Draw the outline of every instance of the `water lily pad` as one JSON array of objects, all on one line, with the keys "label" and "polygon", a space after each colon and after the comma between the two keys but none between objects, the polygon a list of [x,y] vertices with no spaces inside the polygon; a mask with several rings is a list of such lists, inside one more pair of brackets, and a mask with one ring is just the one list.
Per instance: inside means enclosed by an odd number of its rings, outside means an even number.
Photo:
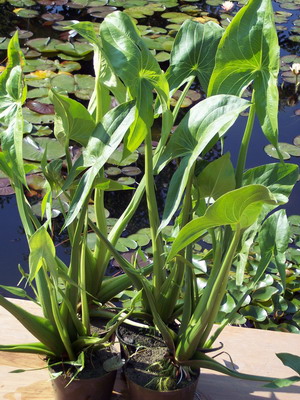
[{"label": "water lily pad", "polygon": [[130,166],[122,168],[122,172],[124,175],[131,176],[136,176],[141,174],[141,172],[140,168],[132,166]]},{"label": "water lily pad", "polygon": [[53,52],[57,52],[56,46],[57,46],[64,43],[59,40],[55,39],[51,39],[50,37],[46,38],[39,38],[33,39],[27,42],[26,45],[33,49],[38,51],[42,53]]},{"label": "water lily pad", "polygon": [[46,148],[47,146],[47,159],[50,160],[60,158],[65,155],[65,150],[63,146],[55,139],[44,137],[40,137],[34,138],[27,136],[23,141],[23,156],[26,160],[35,161],[41,161]]},{"label": "water lily pad", "polygon": [[110,176],[116,176],[121,174],[122,172],[120,168],[116,167],[110,167],[105,170],[105,173]]},{"label": "water lily pad", "polygon": [[97,6],[95,7],[94,7],[87,9],[87,13],[96,18],[104,18],[108,15],[118,9],[116,7],[104,6]]},{"label": "water lily pad", "polygon": [[68,92],[69,93],[73,92],[75,89],[75,81],[73,75],[72,75],[68,73],[63,73],[61,72],[59,73],[51,79],[51,87],[58,89],[64,90]]},{"label": "water lily pad", "polygon": [[32,136],[50,136],[48,135],[52,134],[52,129],[48,126],[38,125],[34,125],[32,130],[31,133]]},{"label": "water lily pad", "polygon": [[5,178],[0,178],[0,196],[4,196],[11,195],[15,193],[14,190],[10,185],[10,183],[9,179]]},{"label": "water lily pad", "polygon": [[68,0],[37,0],[37,4],[38,3],[42,5],[49,6],[60,6],[64,5],[68,3]]},{"label": "water lily pad", "polygon": [[93,48],[91,44],[85,42],[81,42],[77,41],[73,43],[68,42],[66,43],[59,42],[55,47],[56,49],[69,55],[76,56],[83,56],[92,52]]},{"label": "water lily pad", "polygon": [[281,151],[290,155],[291,156],[295,156],[299,157],[300,155],[300,148],[294,145],[287,143],[281,142],[280,141],[279,146],[280,151]]},{"label": "water lily pad", "polygon": [[27,48],[23,48],[21,49],[26,59],[26,60],[36,58],[40,56],[41,54],[41,53],[35,50],[33,50],[28,47]]},{"label": "water lily pad", "polygon": [[80,70],[82,65],[75,61],[64,61],[60,63],[55,63],[55,65],[59,71],[66,72],[72,72],[76,70]]},{"label": "water lily pad", "polygon": [[[19,39],[27,39],[33,36],[33,32],[27,30],[23,30],[19,29],[17,31],[18,31],[18,35]],[[11,33],[10,31],[10,36],[13,36],[16,31],[13,31]]]},{"label": "water lily pad", "polygon": [[[273,158],[279,159],[276,148],[273,145],[269,144],[264,147],[264,152],[265,150],[266,154]],[[281,151],[281,154],[284,160],[286,160],[290,159],[290,155],[287,152]]]},{"label": "water lily pad", "polygon": [[25,18],[29,18],[28,19],[37,17],[39,14],[39,12],[35,10],[31,9],[23,8],[17,8],[12,11],[19,17]]},{"label": "water lily pad", "polygon": [[296,81],[296,77],[291,70],[287,71],[286,71],[281,74],[283,80],[290,83],[295,83]]},{"label": "water lily pad", "polygon": [[300,43],[300,35],[291,35],[290,37],[289,35],[289,40],[290,40],[294,42]]},{"label": "water lily pad", "polygon": [[169,60],[170,58],[170,53],[163,51],[160,52],[155,55],[155,57],[158,62],[164,62]]},{"label": "water lily pad", "polygon": [[281,3],[280,6],[282,8],[291,10],[295,10],[300,9],[300,5],[298,4],[297,4],[290,2],[284,2],[286,3]]},{"label": "water lily pad", "polygon": [[35,88],[37,89],[32,89],[27,92],[27,98],[32,99],[32,98],[36,98],[47,97],[49,92],[48,88]]},{"label": "water lily pad", "polygon": [[24,73],[35,72],[33,71],[41,70],[39,71],[44,70],[55,71],[57,67],[56,66],[54,62],[52,60],[43,58],[38,58],[40,59],[36,59],[28,60],[25,65],[23,71],[24,69]]},{"label": "water lily pad", "polygon": [[285,31],[288,29],[285,25],[276,25],[276,30],[280,32]]},{"label": "water lily pad", "polygon": [[55,114],[54,107],[52,104],[48,104],[42,103],[38,101],[34,100],[28,100],[25,105],[31,110],[40,114]]},{"label": "water lily pad", "polygon": [[24,107],[23,110],[23,116],[25,120],[31,123],[36,124],[49,124],[54,122],[54,117],[51,113],[51,115],[45,115],[39,114],[31,110],[30,110],[26,107]]},{"label": "water lily pad", "polygon": [[8,2],[12,5],[16,7],[30,7],[35,5],[35,1],[33,0],[9,0]]},{"label": "water lily pad", "polygon": [[129,177],[125,176],[127,177],[122,177],[118,178],[118,180],[117,181],[122,184],[125,185],[133,185],[135,183],[135,179],[131,177]]},{"label": "water lily pad", "polygon": [[62,14],[56,13],[45,13],[47,14],[43,14],[42,13],[41,18],[47,21],[55,22],[57,21],[61,21],[65,18],[64,17]]},{"label": "water lily pad", "polygon": [[41,191],[44,187],[46,181],[45,177],[41,174],[30,174],[26,176],[26,179],[28,186],[32,189],[37,191]]},{"label": "water lily pad", "polygon": [[0,37],[0,50],[7,50],[7,49],[10,39],[5,37]]},{"label": "water lily pad", "polygon": [[138,246],[137,242],[131,238],[125,238],[121,237],[117,242],[116,247],[117,250],[121,252],[126,252],[130,250],[128,249],[136,249]]},{"label": "water lily pad", "polygon": [[130,235],[127,237],[135,241],[139,247],[145,246],[149,244],[150,240],[150,236],[145,233],[143,233],[139,231],[135,234]]}]

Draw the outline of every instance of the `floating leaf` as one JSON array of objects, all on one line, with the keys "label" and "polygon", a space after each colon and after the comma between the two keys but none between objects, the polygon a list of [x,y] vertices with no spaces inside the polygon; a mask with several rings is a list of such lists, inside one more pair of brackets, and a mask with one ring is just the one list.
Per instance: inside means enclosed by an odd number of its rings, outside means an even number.
[{"label": "floating leaf", "polygon": [[110,176],[116,176],[121,174],[122,172],[120,168],[116,167],[110,167],[105,170],[105,173]]},{"label": "floating leaf", "polygon": [[132,177],[119,177],[117,181],[122,184],[125,185],[132,185],[136,182],[135,181]]},{"label": "floating leaf", "polygon": [[25,105],[31,110],[40,114],[55,114],[54,110],[54,106],[51,104],[47,104],[39,102],[35,100],[28,100]]},{"label": "floating leaf", "polygon": [[49,124],[54,122],[54,117],[51,113],[51,115],[47,115],[39,114],[31,110],[26,107],[24,107],[23,110],[23,116],[26,121],[35,124]]},{"label": "floating leaf", "polygon": [[[17,32],[18,30],[18,35],[19,39],[27,39],[33,36],[33,32],[26,30],[19,30],[18,28]],[[10,31],[10,36],[13,36],[16,31],[12,31],[11,33]]]},{"label": "floating leaf", "polygon": [[39,38],[33,39],[29,41],[26,43],[29,47],[42,53],[45,52],[57,52],[56,46],[64,43],[59,40],[55,39],[51,39],[50,37],[46,38]]},{"label": "floating leaf", "polygon": [[141,174],[141,172],[140,168],[132,166],[128,166],[130,167],[126,167],[122,168],[122,172],[124,175],[131,176],[136,176]]},{"label": "floating leaf", "polygon": [[55,22],[58,21],[62,21],[64,18],[64,16],[58,13],[45,13],[47,14],[43,14],[42,13],[41,18],[47,21]]},{"label": "floating leaf", "polygon": [[28,160],[35,161],[41,161],[46,148],[47,148],[47,159],[50,160],[60,158],[65,155],[65,150],[63,146],[55,139],[44,137],[30,138],[32,137],[28,136],[23,140],[23,157]]},{"label": "floating leaf", "polygon": [[35,10],[23,8],[17,8],[12,11],[19,17],[26,18],[34,18],[38,16],[39,14],[39,12]]},{"label": "floating leaf", "polygon": [[10,182],[9,179],[5,178],[0,178],[0,196],[5,196],[10,195],[15,193],[13,188],[10,186]]}]

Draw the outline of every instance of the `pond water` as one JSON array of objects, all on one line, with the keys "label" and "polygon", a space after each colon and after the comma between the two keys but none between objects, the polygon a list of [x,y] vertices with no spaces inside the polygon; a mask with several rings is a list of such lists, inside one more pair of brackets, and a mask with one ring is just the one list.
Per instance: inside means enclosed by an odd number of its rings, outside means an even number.
[{"label": "pond water", "polygon": [[[156,11],[152,15],[147,1],[139,0],[120,1],[84,0],[75,0],[71,2],[64,0],[51,1],[43,0],[36,2],[32,0],[0,0],[0,13],[3,17],[0,34],[0,51],[4,49],[1,54],[4,58],[5,50],[5,39],[16,26],[20,29],[32,31],[35,35],[28,39],[50,37],[58,39],[63,32],[57,14],[62,15],[65,20],[84,20],[88,19],[99,23],[107,10],[111,11],[111,6],[126,7],[138,21],[145,35],[155,41],[156,52],[158,59],[167,60],[172,42],[172,35],[182,21],[179,16],[167,19],[162,15],[167,11],[190,15],[195,15],[202,18],[218,18],[221,1],[214,0],[177,2],[172,0],[157,2],[152,4]],[[20,264],[26,271],[28,262],[28,248],[16,207],[15,196],[0,196],[0,257],[1,285],[16,285],[20,278],[16,265]],[[299,12],[300,6],[298,0],[273,2],[277,20],[278,34],[283,56],[291,55],[300,56],[299,23]],[[300,134],[300,108],[297,97],[294,92],[294,83],[283,81],[281,76],[279,84],[281,85],[280,91],[279,136],[280,142],[293,143],[294,138]],[[247,167],[251,167],[277,161],[265,154],[264,148],[268,143],[262,133],[258,123],[256,121],[250,146]],[[225,151],[230,151],[232,160],[235,165],[237,158],[237,153],[246,121],[246,117],[241,117],[226,136],[225,145]],[[59,61],[80,62],[82,66],[81,74],[91,74],[91,56],[84,57],[77,48],[77,55],[70,56],[70,51],[59,53]],[[300,194],[300,185],[297,184],[287,208],[289,214],[300,214],[299,202]],[[58,254],[64,261],[68,261],[69,253],[66,237],[57,237],[57,248]],[[91,94],[76,81],[76,87],[75,96],[84,101]],[[161,186],[162,194],[170,177],[167,175]],[[286,162],[300,163],[298,157],[292,157]],[[146,223],[141,210],[138,219]],[[283,69],[287,71],[291,64],[290,60]],[[194,7],[203,10],[197,14]],[[100,7],[95,10],[90,10],[96,6]],[[225,26],[227,20],[223,18],[223,22]],[[239,9],[235,2],[235,10]],[[56,53],[52,59],[58,58]],[[45,15],[50,13],[53,17]],[[168,7],[165,11],[163,6]]]}]

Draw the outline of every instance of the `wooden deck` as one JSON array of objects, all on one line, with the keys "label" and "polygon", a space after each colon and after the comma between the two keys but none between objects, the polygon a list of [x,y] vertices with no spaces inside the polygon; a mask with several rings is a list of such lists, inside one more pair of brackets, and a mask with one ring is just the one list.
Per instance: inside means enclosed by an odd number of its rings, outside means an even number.
[{"label": "wooden deck", "polygon": [[[300,356],[300,335],[293,334],[232,327],[226,327],[219,340],[224,343],[224,350],[230,354],[238,370],[242,372],[277,377],[284,377],[296,375],[291,369],[283,366],[279,359],[275,356],[275,352],[290,352]],[[0,400],[49,400],[53,398],[51,383],[46,369],[14,374],[9,372],[16,369],[25,369],[40,368],[44,366],[43,358],[33,355],[0,352]],[[261,400],[265,399],[278,400],[300,400],[300,383],[287,388],[272,390],[264,388],[262,383],[245,381],[232,378],[207,370],[202,370],[195,400]],[[0,308],[0,344],[24,343],[34,341],[30,334],[14,319],[4,309]],[[115,388],[116,392],[113,399],[126,399],[126,391],[124,383],[119,377]],[[39,309],[30,302],[17,300],[29,310],[33,312]],[[225,353],[216,358],[230,367],[230,359]]]}]

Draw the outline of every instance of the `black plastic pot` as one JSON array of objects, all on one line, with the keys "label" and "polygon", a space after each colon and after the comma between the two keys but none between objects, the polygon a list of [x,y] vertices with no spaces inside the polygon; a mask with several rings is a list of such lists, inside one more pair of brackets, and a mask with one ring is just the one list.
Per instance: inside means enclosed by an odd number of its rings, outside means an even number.
[{"label": "black plastic pot", "polygon": [[69,380],[62,376],[60,376],[52,381],[53,386],[55,394],[55,400],[111,400],[112,392],[116,376],[116,371],[112,371],[102,376],[97,378],[79,379],[74,379],[68,386]]}]

